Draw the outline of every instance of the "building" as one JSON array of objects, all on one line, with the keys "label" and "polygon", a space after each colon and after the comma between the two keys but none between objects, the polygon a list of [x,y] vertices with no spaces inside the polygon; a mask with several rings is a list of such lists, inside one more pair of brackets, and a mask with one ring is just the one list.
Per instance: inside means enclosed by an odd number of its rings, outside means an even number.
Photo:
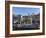
[{"label": "building", "polygon": [[13,20],[14,22],[12,23],[19,24],[34,24],[39,23],[40,25],[40,14],[36,14],[38,15],[31,15],[23,16],[21,15],[13,16]]},{"label": "building", "polygon": [[23,16],[23,20],[24,24],[32,24],[32,20],[31,16]]}]

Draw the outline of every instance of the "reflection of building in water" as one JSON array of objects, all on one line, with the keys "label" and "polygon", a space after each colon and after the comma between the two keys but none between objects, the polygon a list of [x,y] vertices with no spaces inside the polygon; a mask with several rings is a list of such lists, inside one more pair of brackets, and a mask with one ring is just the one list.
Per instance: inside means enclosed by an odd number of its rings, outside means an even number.
[{"label": "reflection of building in water", "polygon": [[34,23],[32,24],[39,23],[40,25],[40,14],[38,14],[34,15],[36,14],[30,15],[29,14],[26,16],[19,15],[15,16],[13,14],[13,23],[20,24],[31,24]]}]

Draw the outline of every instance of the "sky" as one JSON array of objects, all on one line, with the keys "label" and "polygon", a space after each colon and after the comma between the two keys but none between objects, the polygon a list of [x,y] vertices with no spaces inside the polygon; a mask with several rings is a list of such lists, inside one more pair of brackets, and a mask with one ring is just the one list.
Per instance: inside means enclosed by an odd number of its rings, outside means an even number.
[{"label": "sky", "polygon": [[31,14],[30,15],[33,13],[36,14],[40,13],[40,8],[33,8],[29,7],[31,8],[25,7],[13,7],[12,9],[12,13],[15,15],[19,15],[19,14],[24,16],[25,15]]}]

